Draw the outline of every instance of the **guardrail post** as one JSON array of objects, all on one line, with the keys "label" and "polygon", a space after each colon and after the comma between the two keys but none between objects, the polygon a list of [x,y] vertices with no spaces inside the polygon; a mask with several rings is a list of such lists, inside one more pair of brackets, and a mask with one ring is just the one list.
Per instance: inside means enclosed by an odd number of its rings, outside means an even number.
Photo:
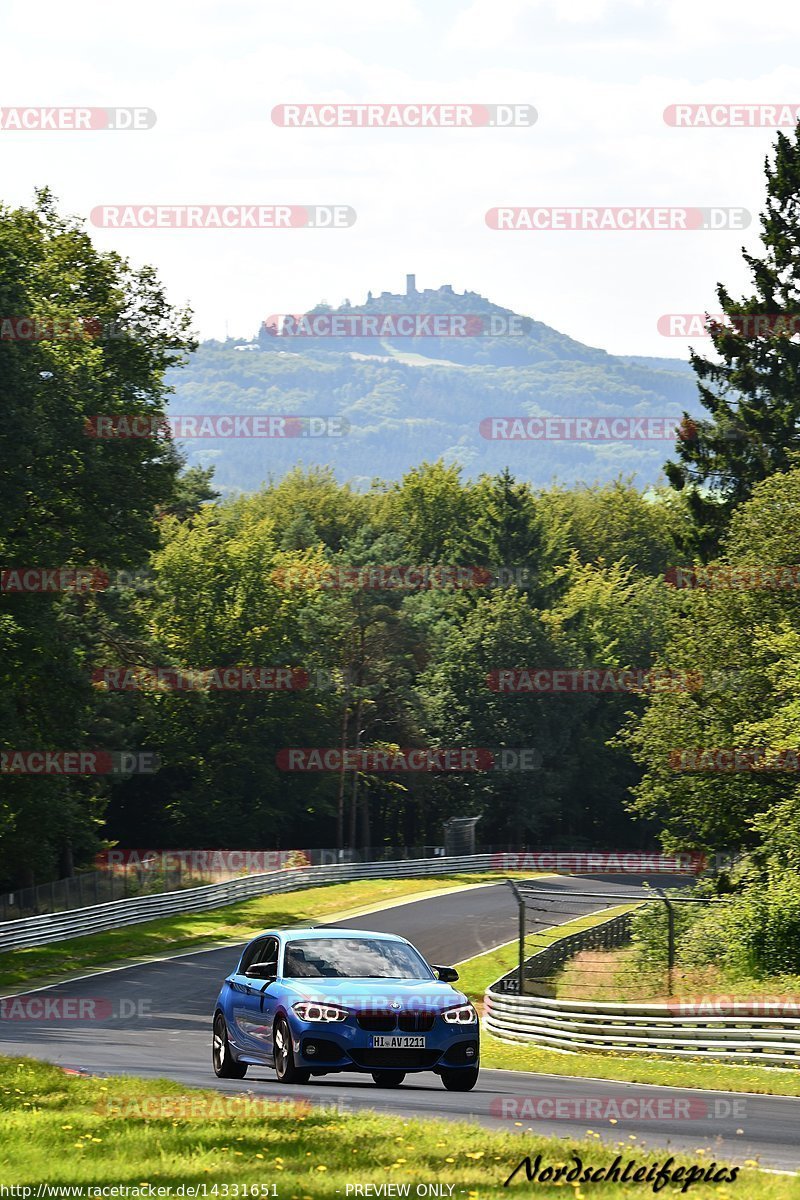
[{"label": "guardrail post", "polygon": [[520,897],[519,907],[519,983],[518,988],[520,997],[525,994],[525,944],[526,922],[526,910],[524,902]]},{"label": "guardrail post", "polygon": [[524,898],[512,879],[508,878],[505,882],[509,884],[517,901],[519,929],[518,936],[519,945],[518,950],[518,992],[520,996],[525,995],[525,954],[526,910]]}]

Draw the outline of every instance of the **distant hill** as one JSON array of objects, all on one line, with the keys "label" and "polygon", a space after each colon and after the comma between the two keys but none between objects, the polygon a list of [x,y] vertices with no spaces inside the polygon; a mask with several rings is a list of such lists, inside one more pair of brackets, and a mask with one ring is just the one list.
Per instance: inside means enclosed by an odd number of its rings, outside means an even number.
[{"label": "distant hill", "polygon": [[[251,341],[203,342],[185,369],[173,372],[171,414],[288,414],[298,416],[334,416],[349,424],[349,433],[340,437],[188,439],[183,445],[190,463],[215,464],[217,485],[224,491],[253,490],[271,474],[280,475],[297,462],[331,464],[339,477],[363,486],[376,476],[395,479],[415,464],[440,457],[462,463],[469,476],[509,466],[517,476],[543,486],[556,478],[565,483],[606,480],[622,473],[633,474],[641,485],[656,481],[673,441],[492,441],[481,436],[480,421],[495,416],[675,417],[699,412],[694,374],[687,363],[679,359],[613,355],[581,343],[536,320],[520,316],[473,293],[456,294],[448,287],[417,291],[411,278],[405,294],[383,293],[362,305],[320,306],[296,319],[278,313]],[[421,329],[434,335],[402,336],[408,329]],[[320,329],[336,336],[307,336]]]}]

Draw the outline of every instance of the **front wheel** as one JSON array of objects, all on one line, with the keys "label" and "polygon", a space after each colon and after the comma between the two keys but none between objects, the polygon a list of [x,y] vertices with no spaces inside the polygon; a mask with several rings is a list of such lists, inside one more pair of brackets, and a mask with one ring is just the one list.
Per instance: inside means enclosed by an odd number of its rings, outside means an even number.
[{"label": "front wheel", "polygon": [[405,1072],[383,1071],[377,1071],[372,1073],[372,1077],[374,1082],[377,1086],[390,1088],[399,1086],[405,1078]]},{"label": "front wheel", "polygon": [[441,1073],[442,1082],[447,1090],[458,1091],[468,1091],[473,1089],[477,1082],[479,1074],[479,1067],[456,1070],[443,1070]]},{"label": "front wheel", "polygon": [[274,1061],[277,1078],[279,1082],[287,1084],[299,1083],[304,1084],[308,1082],[310,1077],[310,1069],[299,1069],[295,1066],[292,1045],[291,1032],[285,1017],[279,1017],[275,1025],[274,1034]]},{"label": "front wheel", "polygon": [[216,1076],[222,1078],[241,1079],[245,1077],[248,1065],[237,1062],[232,1056],[229,1045],[225,1020],[222,1014],[218,1013],[214,1021],[212,1051],[212,1064]]}]

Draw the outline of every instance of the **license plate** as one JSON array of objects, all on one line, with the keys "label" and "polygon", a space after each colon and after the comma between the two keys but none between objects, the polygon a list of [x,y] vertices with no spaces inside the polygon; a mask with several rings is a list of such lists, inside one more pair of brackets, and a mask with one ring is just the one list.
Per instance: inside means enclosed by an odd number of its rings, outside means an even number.
[{"label": "license plate", "polygon": [[424,1036],[380,1035],[376,1035],[372,1037],[372,1048],[395,1049],[419,1048],[424,1049],[426,1045],[426,1040]]}]

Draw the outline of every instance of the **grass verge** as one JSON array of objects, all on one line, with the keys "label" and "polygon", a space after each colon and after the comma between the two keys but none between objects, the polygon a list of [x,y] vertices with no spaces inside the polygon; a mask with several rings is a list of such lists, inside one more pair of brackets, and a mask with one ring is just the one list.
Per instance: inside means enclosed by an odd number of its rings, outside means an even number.
[{"label": "grass verge", "polygon": [[654,967],[633,946],[609,950],[583,951],[564,964],[555,982],[558,996],[570,996],[590,1000],[612,999],[664,1003],[669,999],[684,998],[709,1002],[715,997],[721,1000],[755,1001],[766,999],[795,1006],[784,1011],[797,1012],[800,993],[800,977],[790,974],[768,976],[758,980],[750,978],[732,978],[716,965],[693,968],[678,964],[673,972],[672,993],[668,996],[666,965]]},{"label": "grass verge", "polygon": [[777,1068],[732,1064],[701,1059],[671,1059],[654,1056],[627,1056],[619,1054],[564,1053],[531,1044],[503,1042],[483,1032],[481,1051],[481,1066],[573,1077],[589,1077],[630,1082],[721,1091],[800,1097],[800,1070],[793,1068]]},{"label": "grass verge", "polygon": [[494,881],[505,877],[492,872],[419,878],[365,880],[320,886],[291,893],[264,896],[204,912],[182,914],[38,947],[15,950],[0,954],[0,988],[53,980],[67,975],[137,959],[185,950],[209,944],[243,941],[272,925],[343,916],[347,912],[428,891],[432,892],[461,885]]},{"label": "grass verge", "polygon": [[[546,1138],[527,1130],[492,1131],[475,1125],[414,1120],[349,1111],[312,1108],[291,1088],[281,1101],[188,1089],[171,1081],[73,1077],[52,1066],[28,1060],[0,1059],[0,1184],[21,1187],[42,1183],[81,1186],[169,1187],[206,1185],[208,1196],[274,1195],[289,1200],[330,1200],[347,1195],[347,1184],[408,1185],[413,1196],[418,1185],[445,1185],[438,1194],[475,1198],[507,1196],[512,1190],[532,1194],[523,1169],[507,1189],[502,1184],[527,1154],[533,1162],[541,1154],[541,1168],[563,1164],[573,1167],[572,1155],[594,1170],[610,1166],[618,1151],[622,1169],[631,1158],[640,1166],[665,1164],[670,1154],[626,1140],[609,1146],[588,1135],[580,1139]],[[747,1163],[733,1184],[697,1182],[689,1190],[693,1200],[731,1200],[732,1196],[772,1200],[800,1197],[800,1179],[763,1174]],[[630,1184],[597,1181],[591,1184],[591,1195],[611,1200],[631,1195]],[[708,1171],[714,1156],[707,1153],[671,1158],[671,1169]],[[537,1183],[537,1194],[587,1196],[577,1185]],[[680,1195],[681,1182],[664,1190],[664,1196]]]}]

